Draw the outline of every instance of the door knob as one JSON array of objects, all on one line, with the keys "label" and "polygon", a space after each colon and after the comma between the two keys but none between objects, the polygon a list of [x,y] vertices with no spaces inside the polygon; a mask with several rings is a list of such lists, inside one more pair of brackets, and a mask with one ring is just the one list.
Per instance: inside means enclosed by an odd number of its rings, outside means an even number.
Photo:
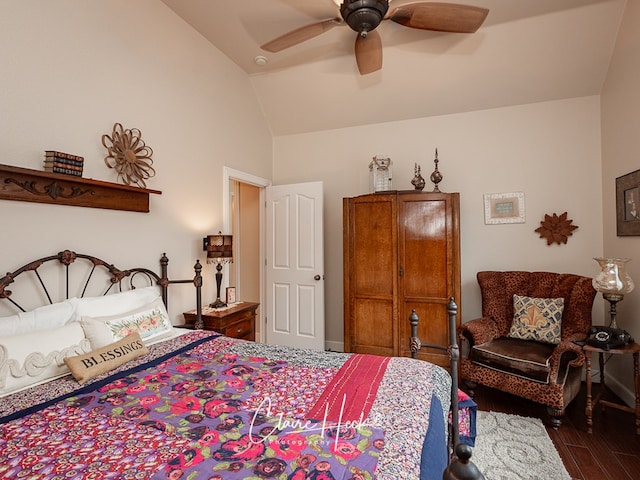
[{"label": "door knob", "polygon": [[314,276],[314,280],[319,281],[321,278],[321,276],[317,274]]}]

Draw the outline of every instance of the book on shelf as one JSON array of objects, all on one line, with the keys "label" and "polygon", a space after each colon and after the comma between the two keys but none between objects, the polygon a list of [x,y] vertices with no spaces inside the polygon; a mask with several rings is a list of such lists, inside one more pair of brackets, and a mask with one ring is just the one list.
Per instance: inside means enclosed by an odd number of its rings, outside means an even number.
[{"label": "book on shelf", "polygon": [[54,168],[59,168],[71,170],[83,172],[83,168],[82,166],[78,166],[61,163],[55,162],[52,163],[45,163],[44,167],[45,171],[50,171]]},{"label": "book on shelf", "polygon": [[83,162],[79,161],[66,159],[57,157],[47,157],[44,161],[45,165],[56,163],[61,164],[71,165],[81,167],[83,166]]},{"label": "book on shelf", "polygon": [[78,170],[75,170],[67,168],[61,167],[54,166],[50,167],[45,167],[45,171],[51,173],[56,173],[74,176],[82,176],[82,169]]},{"label": "book on shelf", "polygon": [[84,157],[57,151],[45,151],[45,157],[47,158],[51,158],[56,157],[62,159],[73,160],[77,161],[82,162],[84,161]]}]

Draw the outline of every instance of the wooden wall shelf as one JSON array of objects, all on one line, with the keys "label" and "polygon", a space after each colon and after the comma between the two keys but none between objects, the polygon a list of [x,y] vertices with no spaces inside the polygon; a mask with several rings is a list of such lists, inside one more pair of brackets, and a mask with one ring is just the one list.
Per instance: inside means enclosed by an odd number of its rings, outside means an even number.
[{"label": "wooden wall shelf", "polygon": [[123,185],[96,180],[0,164],[0,199],[75,206],[143,212],[149,212],[149,193],[161,194],[161,191]]}]

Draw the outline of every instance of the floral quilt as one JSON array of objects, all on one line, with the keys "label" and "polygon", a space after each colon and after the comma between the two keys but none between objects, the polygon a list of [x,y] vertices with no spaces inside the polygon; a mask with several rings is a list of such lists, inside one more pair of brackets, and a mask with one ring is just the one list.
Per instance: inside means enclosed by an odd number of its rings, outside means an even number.
[{"label": "floral quilt", "polygon": [[[408,359],[290,349],[231,339],[207,332],[192,332],[150,348],[150,354],[100,377],[81,388],[69,376],[0,400],[0,479],[87,479],[326,480],[421,479],[440,478],[446,459],[446,435],[444,426],[451,382],[445,370],[425,362]],[[445,458],[438,458],[432,468],[421,464],[423,446],[429,443],[440,446]]]}]

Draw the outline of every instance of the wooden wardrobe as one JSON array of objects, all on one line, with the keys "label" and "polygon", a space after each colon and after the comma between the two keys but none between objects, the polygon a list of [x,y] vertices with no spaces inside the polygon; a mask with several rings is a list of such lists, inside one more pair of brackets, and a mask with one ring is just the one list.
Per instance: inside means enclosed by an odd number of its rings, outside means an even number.
[{"label": "wooden wardrobe", "polygon": [[[460,300],[459,193],[420,192],[412,191],[390,191],[343,199],[344,293],[344,346],[346,352],[374,354],[386,356],[410,356],[409,344],[410,330],[409,315],[414,308],[419,316],[419,336],[423,344],[449,345],[447,303],[452,295],[459,307]],[[424,349],[418,354],[420,358],[445,367],[450,366],[446,351]]]}]

